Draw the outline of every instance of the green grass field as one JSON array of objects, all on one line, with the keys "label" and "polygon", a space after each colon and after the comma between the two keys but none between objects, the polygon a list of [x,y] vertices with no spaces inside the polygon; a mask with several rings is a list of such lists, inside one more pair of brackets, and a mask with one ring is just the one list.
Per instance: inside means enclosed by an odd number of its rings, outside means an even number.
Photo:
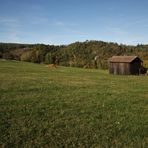
[{"label": "green grass field", "polygon": [[43,65],[21,62],[0,60],[0,147],[16,147],[20,148],[24,147],[28,148],[39,147],[50,147],[48,148],[64,147],[68,148],[73,147],[84,147],[88,148],[93,147],[103,148],[118,147],[131,147],[135,148],[146,147],[148,146],[148,76],[117,76],[109,75],[108,71],[88,69],[61,67],[50,69]]},{"label": "green grass field", "polygon": [[147,69],[148,67],[148,60],[144,60],[143,64]]}]

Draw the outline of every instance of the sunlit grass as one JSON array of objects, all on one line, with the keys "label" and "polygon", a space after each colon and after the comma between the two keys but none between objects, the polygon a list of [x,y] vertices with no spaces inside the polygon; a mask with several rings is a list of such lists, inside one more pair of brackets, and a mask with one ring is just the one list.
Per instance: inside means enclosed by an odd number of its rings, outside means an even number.
[{"label": "sunlit grass", "polygon": [[148,60],[144,60],[143,64],[147,69],[148,67]]},{"label": "sunlit grass", "polygon": [[119,76],[109,75],[107,69],[106,71],[100,70],[75,68],[61,67],[49,69],[43,65],[13,61],[4,61],[0,60],[0,93],[1,97],[0,102],[0,147],[79,147],[146,147],[148,143],[148,76]]}]

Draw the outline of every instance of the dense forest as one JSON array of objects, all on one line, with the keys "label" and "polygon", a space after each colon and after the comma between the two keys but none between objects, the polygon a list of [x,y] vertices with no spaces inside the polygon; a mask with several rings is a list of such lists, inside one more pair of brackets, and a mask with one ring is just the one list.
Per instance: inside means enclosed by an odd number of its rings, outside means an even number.
[{"label": "dense forest", "polygon": [[[4,43],[0,43],[0,58],[7,59],[11,59],[15,60],[31,62],[38,63],[52,64],[56,64],[64,66],[71,66],[75,67],[92,68],[104,69],[108,68],[108,58],[109,58],[114,55],[136,55],[138,56],[147,63],[148,63],[148,45],[127,46],[127,45],[120,44],[120,45],[116,43],[99,41],[86,41],[84,42],[77,42],[67,45],[55,46],[55,45],[33,44],[26,44]],[[148,65],[143,65],[147,66],[148,68]]]}]

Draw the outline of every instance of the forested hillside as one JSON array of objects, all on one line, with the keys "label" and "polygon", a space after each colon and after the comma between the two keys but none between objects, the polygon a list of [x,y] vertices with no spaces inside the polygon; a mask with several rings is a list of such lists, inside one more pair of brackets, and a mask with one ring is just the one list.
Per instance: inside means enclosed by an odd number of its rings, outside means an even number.
[{"label": "forested hillside", "polygon": [[144,60],[146,64],[148,60],[148,45],[129,46],[110,42],[111,43],[100,41],[87,41],[83,42],[77,42],[67,45],[55,46],[55,45],[33,44],[20,44],[4,43],[0,43],[0,58],[7,59],[11,59],[36,63],[40,63],[51,64],[49,63],[58,64],[64,66],[80,67],[87,68],[95,68],[104,69],[108,67],[108,58],[109,58],[114,55],[136,55],[140,57],[143,61]]}]

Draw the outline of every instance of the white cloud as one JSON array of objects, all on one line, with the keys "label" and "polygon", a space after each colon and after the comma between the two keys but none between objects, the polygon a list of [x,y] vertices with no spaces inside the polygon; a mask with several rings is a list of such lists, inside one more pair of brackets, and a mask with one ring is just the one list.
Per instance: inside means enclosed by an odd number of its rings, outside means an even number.
[{"label": "white cloud", "polygon": [[5,27],[11,27],[9,28],[16,27],[20,27],[21,25],[19,21],[17,20],[19,19],[11,18],[0,18],[0,25],[3,25]]},{"label": "white cloud", "polygon": [[1,31],[3,34],[4,38],[0,39],[2,40],[6,40],[6,42],[19,42],[19,29],[21,25],[18,19],[14,18],[8,18],[0,17],[0,23]]},{"label": "white cloud", "polygon": [[123,36],[128,35],[128,32],[118,27],[111,27],[107,29],[109,33],[113,34],[114,35],[119,37]]},{"label": "white cloud", "polygon": [[145,25],[146,24],[147,26],[148,22],[148,19],[147,18],[139,19],[141,18],[137,18],[132,20],[131,18],[130,22],[126,21],[125,22],[125,23],[121,25],[122,27],[128,29],[132,28],[136,26],[140,26],[141,27]]},{"label": "white cloud", "polygon": [[63,22],[61,21],[55,21],[57,22],[53,22],[51,25],[55,26],[59,26],[59,27],[67,25]]}]

